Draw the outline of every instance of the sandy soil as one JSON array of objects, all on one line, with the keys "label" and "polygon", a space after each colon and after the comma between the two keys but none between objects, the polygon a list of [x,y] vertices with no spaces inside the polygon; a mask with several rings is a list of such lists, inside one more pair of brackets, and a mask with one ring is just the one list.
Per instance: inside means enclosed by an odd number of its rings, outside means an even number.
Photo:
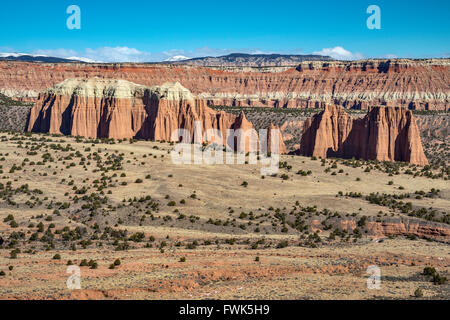
[{"label": "sandy soil", "polygon": [[[0,183],[6,186],[9,180],[14,191],[0,200],[0,235],[6,242],[0,250],[0,269],[6,273],[0,277],[0,299],[370,299],[377,298],[412,299],[416,288],[422,288],[424,298],[446,299],[450,297],[449,284],[435,285],[421,273],[425,266],[434,266],[442,276],[450,273],[449,243],[399,237],[385,238],[382,243],[374,242],[381,236],[363,232],[362,237],[346,240],[326,241],[332,230],[319,230],[321,241],[313,248],[298,240],[314,233],[310,225],[307,234],[289,226],[283,231],[283,225],[276,217],[276,210],[289,216],[289,211],[315,205],[318,210],[327,209],[345,215],[365,216],[382,219],[386,217],[407,218],[404,213],[370,203],[363,198],[337,197],[339,191],[346,192],[400,194],[439,189],[439,196],[407,199],[414,206],[433,209],[447,215],[450,207],[450,186],[447,180],[401,174],[392,176],[379,170],[364,172],[365,166],[354,168],[338,161],[337,168],[324,172],[334,161],[329,159],[323,167],[321,161],[297,156],[283,156],[281,160],[291,165],[291,170],[281,169],[276,177],[260,177],[260,165],[173,165],[169,152],[174,147],[166,143],[140,141],[135,143],[93,144],[73,138],[36,135],[29,137],[0,134]],[[128,231],[128,235],[143,231],[146,239],[142,242],[129,241],[130,249],[118,252],[113,239],[95,240],[83,250],[79,240],[63,242],[56,233],[53,247],[44,241],[31,242],[27,240],[34,233],[39,222],[43,222],[45,231],[53,223],[55,231],[64,228],[87,227],[91,230],[96,222],[102,231],[106,226]],[[100,193],[94,181],[102,178],[94,152],[98,152],[102,165],[107,166],[108,156],[123,154],[122,169],[104,172],[109,184],[101,190],[108,199],[91,215],[74,201],[76,189],[87,188],[85,195]],[[82,290],[69,290],[66,285],[68,259],[78,266],[82,259],[95,260],[99,268],[81,267]],[[369,276],[366,272],[369,265],[377,265],[381,271],[381,290],[368,290],[366,283]],[[149,196],[160,206],[151,210],[156,220],[149,219],[147,202],[120,207],[130,199]],[[11,246],[12,232],[23,232],[24,236]],[[68,150],[51,149],[51,144],[70,145]],[[255,220],[239,217],[242,212],[256,214]],[[37,166],[47,152],[53,160]],[[112,270],[108,267],[119,257],[121,265]],[[16,191],[23,184],[28,184],[29,193]],[[10,259],[11,250],[21,249],[16,259]],[[7,218],[11,214],[19,226],[13,227]],[[296,174],[297,170],[312,171],[310,175],[304,176]],[[288,247],[276,248],[283,239],[288,242]],[[198,242],[194,249],[186,248],[193,240]],[[253,243],[264,238],[256,249],[251,249]],[[38,145],[42,145],[35,154],[29,152]],[[72,242],[77,245],[76,252],[69,249]],[[60,208],[64,202],[70,203],[70,208]],[[226,242],[231,238],[237,239],[235,245]],[[61,255],[61,260],[52,259],[56,253]],[[189,222],[188,217],[196,217],[196,222]],[[43,193],[32,193],[37,188]],[[14,165],[21,168],[10,171]],[[145,221],[139,219],[147,214]],[[164,217],[173,217],[165,222]]]}]

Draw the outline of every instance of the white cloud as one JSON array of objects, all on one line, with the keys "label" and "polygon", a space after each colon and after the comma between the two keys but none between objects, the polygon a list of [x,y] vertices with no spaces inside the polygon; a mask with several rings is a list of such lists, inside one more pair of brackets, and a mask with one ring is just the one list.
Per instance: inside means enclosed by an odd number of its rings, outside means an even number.
[{"label": "white cloud", "polygon": [[174,57],[181,56],[188,58],[205,57],[210,56],[214,57],[226,55],[233,53],[264,54],[278,53],[295,54],[302,54],[301,49],[297,49],[292,52],[281,52],[263,51],[259,49],[251,48],[230,49],[216,48],[211,48],[207,46],[190,50],[185,50],[175,49],[159,52],[148,52],[124,46],[119,47],[102,47],[94,49],[89,48],[79,51],[64,48],[56,49],[38,49],[33,51],[32,54],[64,58],[72,58],[88,62],[153,62],[168,61]]},{"label": "white cloud", "polygon": [[325,48],[320,51],[313,52],[313,54],[328,56],[332,57],[333,59],[340,60],[355,60],[364,59],[364,55],[360,53],[356,52],[357,53],[353,53],[347,50],[340,46],[337,46],[333,48]]},{"label": "white cloud", "polygon": [[[82,50],[77,50],[61,48],[59,49],[38,49],[31,52],[31,54],[38,55],[43,55],[64,58],[76,58],[83,61],[90,62],[157,62],[166,61],[177,56],[182,56],[188,58],[205,57],[210,56],[214,57],[226,55],[233,53],[264,54],[278,53],[281,54],[305,54],[302,49],[296,49],[292,51],[280,51],[278,52],[261,50],[257,48],[233,48],[229,49],[219,48],[211,48],[207,46],[190,50],[185,50],[175,49],[158,52],[154,52],[142,51],[136,48],[132,48],[125,46],[111,47],[89,48]],[[365,59],[364,55],[358,52],[353,53],[339,46],[332,48],[325,48],[320,51],[313,52],[313,54],[326,55],[338,60],[350,60]]]},{"label": "white cloud", "polygon": [[141,51],[135,48],[123,47],[101,47],[103,48],[93,49],[87,48],[84,54],[82,53],[81,55],[90,59],[99,61],[112,62],[150,62],[155,60],[152,53]]},{"label": "white cloud", "polygon": [[393,54],[387,54],[385,55],[381,58],[392,59],[397,59],[398,57],[397,55]]},{"label": "white cloud", "polygon": [[166,51],[164,51],[160,54],[170,57],[177,55],[182,55],[190,58],[201,57],[213,56],[213,57],[225,55],[235,52],[237,51],[233,49],[218,49],[212,48],[205,46],[206,47],[197,48],[193,50],[186,50],[174,49]]},{"label": "white cloud", "polygon": [[235,52],[242,52],[255,53],[259,52],[258,50],[244,49],[239,50],[235,49],[215,49],[207,47],[198,48],[193,50],[183,50],[175,49],[159,52],[148,52],[139,50],[135,48],[123,47],[117,46],[119,47],[102,47],[94,49],[91,48],[87,48],[81,51],[77,51],[70,49],[66,49],[62,48],[58,49],[38,49],[33,51],[32,54],[64,58],[76,58],[84,61],[101,62],[153,62],[166,61],[177,56],[182,56],[188,58],[211,56],[217,56],[226,55]]},{"label": "white cloud", "polygon": [[69,57],[66,59],[72,60],[76,60],[88,63],[101,63],[101,61],[93,60],[88,58],[82,57],[72,56],[74,57]]},{"label": "white cloud", "polygon": [[68,57],[77,55],[77,52],[73,50],[69,49],[52,49],[48,50],[44,49],[38,49],[32,52],[33,55],[39,55],[55,57],[64,58],[68,58]]},{"label": "white cloud", "polygon": [[191,58],[181,55],[176,55],[174,56],[173,56],[169,58],[164,60],[166,62],[173,62],[187,60]]},{"label": "white cloud", "polygon": [[[161,52],[161,54],[169,58],[175,56],[180,55],[185,56],[190,58],[203,57],[215,57],[227,55],[233,53],[237,53],[260,54],[265,54],[278,53],[282,54],[282,52],[264,51],[259,49],[251,48],[247,48],[233,49],[235,48],[228,49],[216,48],[212,48],[205,46],[206,47],[197,48],[193,50],[183,50],[175,49]],[[299,53],[294,53],[300,51],[295,49],[295,52],[288,52],[294,54],[301,54]],[[166,60],[167,58],[163,59]]]},{"label": "white cloud", "polygon": [[174,57],[181,56],[188,58],[212,56],[215,57],[237,52],[255,54],[264,52],[257,49],[218,49],[207,47],[203,47],[192,50],[185,50],[175,49],[159,52],[148,52],[139,50],[135,48],[130,48],[125,46],[121,47],[102,47],[94,49],[90,48],[81,51],[77,51],[70,49],[54,49],[48,50],[40,49],[33,51],[33,54],[37,54],[63,58],[76,58],[84,61],[103,62],[154,62],[167,61]]},{"label": "white cloud", "polygon": [[50,56],[64,58],[74,58],[89,62],[148,62],[154,60],[153,55],[151,53],[138,50],[138,49],[126,47],[102,47],[95,49],[87,48],[82,51],[77,51],[70,49],[66,49],[62,48],[58,49],[40,49],[33,51],[33,54],[45,55]]}]

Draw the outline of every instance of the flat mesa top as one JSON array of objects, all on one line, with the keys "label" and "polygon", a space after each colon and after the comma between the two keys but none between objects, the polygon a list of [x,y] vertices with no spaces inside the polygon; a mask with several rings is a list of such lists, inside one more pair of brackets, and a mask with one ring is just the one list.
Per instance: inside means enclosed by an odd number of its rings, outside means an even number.
[{"label": "flat mesa top", "polygon": [[193,100],[194,97],[190,91],[182,86],[179,82],[167,82],[161,85],[149,87],[137,84],[129,81],[118,79],[105,79],[97,78],[79,79],[68,79],[60,83],[49,89],[43,92],[47,94],[66,96],[74,96],[93,98],[104,97],[122,99],[142,98],[145,95],[157,95],[159,99],[172,100]]}]

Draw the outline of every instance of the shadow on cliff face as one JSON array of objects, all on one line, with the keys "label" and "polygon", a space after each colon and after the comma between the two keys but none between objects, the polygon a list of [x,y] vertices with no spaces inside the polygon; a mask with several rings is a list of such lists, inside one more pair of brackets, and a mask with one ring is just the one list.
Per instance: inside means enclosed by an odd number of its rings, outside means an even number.
[{"label": "shadow on cliff face", "polygon": [[27,113],[26,115],[26,119],[25,124],[24,131],[28,131],[28,129],[30,124],[31,112],[32,108],[30,108]]},{"label": "shadow on cliff face", "polygon": [[391,61],[389,60],[385,61],[383,61],[379,63],[377,69],[379,73],[388,73],[391,63]]},{"label": "shadow on cliff face", "polygon": [[303,133],[301,137],[300,144],[300,149],[294,153],[306,156],[312,156],[317,133],[319,127],[320,121],[320,117],[315,116],[306,120],[303,125]]},{"label": "shadow on cliff face", "polygon": [[[54,97],[49,96],[43,101],[42,106],[44,106],[48,105],[47,110],[47,112],[38,112],[38,115],[36,119],[33,124],[32,128],[27,127],[29,132],[48,132],[50,128],[50,116],[47,114],[51,113],[51,111],[54,105],[55,101]],[[31,114],[36,108],[40,109],[39,108],[37,103],[32,109],[30,113],[30,117],[31,119]]]},{"label": "shadow on cliff face", "polygon": [[72,96],[68,106],[67,107],[64,111],[61,116],[62,116],[61,124],[59,130],[63,135],[71,135],[72,129],[72,122],[71,120],[72,116],[72,112],[74,104],[74,96]]},{"label": "shadow on cliff face", "polygon": [[146,90],[142,99],[144,107],[146,113],[146,117],[138,131],[136,132],[135,137],[137,139],[141,139],[155,141],[155,130],[156,124],[155,126],[157,116],[160,111],[159,98],[156,94],[153,94],[150,90]]},{"label": "shadow on cliff face", "polygon": [[[139,130],[136,132],[135,137],[136,139],[149,140],[153,140],[154,138],[154,130],[151,129],[154,128],[154,120],[155,116],[153,115],[152,111],[152,107],[146,104],[145,105],[145,111],[147,116],[146,117]],[[158,108],[157,106],[153,107],[154,108]]]},{"label": "shadow on cliff face", "polygon": [[410,126],[408,125],[407,125],[402,128],[401,129],[397,136],[395,141],[394,158],[395,161],[402,161],[406,162],[410,160],[411,158],[411,150],[408,146],[408,134]]}]

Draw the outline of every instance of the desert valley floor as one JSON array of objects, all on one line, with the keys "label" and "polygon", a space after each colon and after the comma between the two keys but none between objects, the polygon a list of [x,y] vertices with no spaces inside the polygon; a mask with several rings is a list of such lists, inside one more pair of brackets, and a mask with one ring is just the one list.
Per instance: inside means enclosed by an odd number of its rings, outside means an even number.
[{"label": "desert valley floor", "polygon": [[[450,299],[449,283],[438,285],[423,273],[425,267],[434,267],[442,278],[450,274],[449,227],[450,189],[447,173],[439,176],[440,170],[401,163],[389,163],[315,158],[286,155],[281,156],[280,170],[276,176],[261,177],[259,165],[174,165],[169,154],[175,145],[164,142],[93,140],[44,134],[0,133],[0,140],[0,234],[4,241],[0,250],[0,299],[413,299],[420,288],[425,299]],[[66,286],[68,265],[81,266],[81,290],[69,290]],[[381,273],[381,289],[369,290],[367,267],[377,265]]]}]

